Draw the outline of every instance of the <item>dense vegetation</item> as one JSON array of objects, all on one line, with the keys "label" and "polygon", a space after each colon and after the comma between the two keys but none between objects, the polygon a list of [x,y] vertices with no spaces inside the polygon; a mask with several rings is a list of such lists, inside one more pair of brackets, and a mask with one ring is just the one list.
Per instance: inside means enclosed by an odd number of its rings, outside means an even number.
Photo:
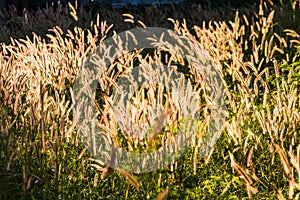
[{"label": "dense vegetation", "polygon": [[[12,10],[1,16],[0,29],[0,116],[0,199],[177,199],[298,199],[300,188],[300,104],[299,85],[300,81],[299,44],[299,31],[300,17],[298,13],[299,1],[292,1],[274,5],[272,0],[237,8],[231,7],[223,7],[204,9],[199,5],[193,4],[183,8],[163,8],[151,7],[115,9],[111,11],[101,8],[89,11],[71,6],[54,8],[48,7],[33,13],[25,12],[21,18]],[[195,142],[178,160],[162,169],[144,174],[137,174],[104,166],[101,162],[93,157],[81,140],[74,125],[72,87],[79,69],[87,55],[95,50],[100,41],[116,32],[143,26],[165,27],[185,35],[201,45],[210,55],[223,80],[226,95],[227,115],[217,142],[210,154],[202,158],[198,156],[199,146]],[[104,113],[99,120],[99,124],[113,130],[113,121],[109,111],[108,103],[99,97],[100,107]],[[138,57],[146,62],[146,58],[130,51],[127,56],[120,59],[113,64],[119,69],[127,69],[126,63],[132,64]],[[182,65],[178,66],[178,70],[186,74],[195,83],[201,79],[191,72],[194,66]],[[133,142],[117,129],[114,140],[125,146]],[[209,119],[209,111],[204,109],[203,113],[204,121]],[[110,89],[114,86],[104,81],[102,87]],[[201,134],[205,134],[207,127],[199,131],[199,141]],[[151,141],[143,141],[147,149],[151,145]],[[160,56],[152,55],[153,60],[159,60]],[[118,77],[111,77],[114,82]]]}]

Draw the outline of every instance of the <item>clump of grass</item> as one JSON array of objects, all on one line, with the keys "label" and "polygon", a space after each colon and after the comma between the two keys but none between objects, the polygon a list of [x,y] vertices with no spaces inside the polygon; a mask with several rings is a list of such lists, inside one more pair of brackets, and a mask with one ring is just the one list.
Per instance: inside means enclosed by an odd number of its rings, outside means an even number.
[{"label": "clump of grass", "polygon": [[[299,118],[300,114],[299,83],[299,65],[298,60],[299,34],[291,29],[287,29],[282,33],[277,33],[274,18],[276,11],[263,9],[263,4],[259,5],[257,16],[251,20],[245,15],[236,14],[235,20],[203,22],[202,26],[195,24],[192,31],[187,22],[171,19],[174,31],[181,33],[199,43],[211,56],[225,86],[226,100],[228,112],[220,137],[213,151],[203,159],[198,158],[197,142],[178,160],[158,171],[140,175],[132,174],[123,170],[114,170],[93,158],[81,141],[75,126],[76,117],[73,113],[72,86],[87,55],[95,50],[97,45],[111,34],[112,26],[105,21],[101,21],[99,14],[89,28],[84,29],[77,26],[70,28],[69,22],[80,23],[77,10],[70,6],[71,14],[66,17],[62,25],[51,28],[45,38],[33,33],[32,38],[18,39],[11,39],[10,44],[1,43],[0,62],[0,160],[0,198],[94,198],[98,196],[105,198],[155,198],[162,199],[168,196],[175,199],[189,198],[263,198],[297,198],[299,194]],[[128,130],[118,130],[108,97],[103,95],[99,108],[101,112],[99,123],[106,133],[116,142],[132,151],[137,148],[142,151],[155,145],[162,146],[166,132],[171,139],[176,132],[176,123],[182,111],[174,109],[165,121],[168,126],[156,137],[149,140],[138,141],[142,138],[130,138]],[[133,93],[134,103],[129,111],[134,121],[142,127],[153,119],[143,111],[155,102],[159,102],[162,107],[176,108],[172,102],[171,93],[166,89],[152,85],[141,89],[136,87]],[[125,75],[137,59],[146,66],[159,63],[162,59],[160,51],[145,56],[142,51],[130,52],[116,60],[106,74],[107,81],[100,82],[104,92],[108,95],[114,86],[112,82]],[[194,73],[192,65],[177,65],[177,71],[188,69],[185,77],[193,82],[196,94],[203,92],[197,83],[201,82],[201,77]],[[136,18],[126,13],[124,27],[147,26]],[[37,14],[37,16],[61,16],[49,9],[49,14]],[[37,18],[33,17],[28,23],[35,27]],[[173,64],[179,61],[180,57],[169,57]],[[203,111],[203,119],[209,118],[209,112]],[[148,75],[156,75],[151,70]],[[11,31],[16,33],[20,29]]]}]

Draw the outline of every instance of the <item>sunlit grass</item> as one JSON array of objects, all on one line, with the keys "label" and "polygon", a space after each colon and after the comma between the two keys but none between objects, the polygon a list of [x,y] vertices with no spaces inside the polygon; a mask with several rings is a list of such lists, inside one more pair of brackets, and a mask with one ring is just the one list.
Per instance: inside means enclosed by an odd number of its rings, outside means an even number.
[{"label": "sunlit grass", "polygon": [[[248,198],[298,198],[300,188],[300,149],[299,145],[300,121],[300,100],[299,89],[300,73],[298,52],[299,34],[291,29],[286,29],[283,33],[275,32],[274,9],[260,6],[256,17],[252,18],[237,13],[233,21],[213,21],[201,24],[188,24],[185,20],[169,19],[174,31],[181,33],[200,45],[208,52],[221,76],[225,89],[228,113],[215,148],[204,158],[198,157],[201,137],[206,133],[210,112],[201,77],[192,66],[182,64],[182,58],[169,55],[164,61],[181,73],[186,71],[185,78],[191,80],[196,97],[198,93],[202,117],[199,121],[198,137],[192,143],[191,147],[180,159],[160,170],[144,174],[135,174],[120,169],[114,170],[105,165],[98,159],[94,159],[80,139],[75,125],[76,117],[73,112],[73,84],[87,55],[95,50],[99,43],[112,34],[114,28],[97,14],[93,23],[81,29],[79,24],[84,11],[71,10],[71,16],[66,12],[61,16],[49,8],[46,15],[66,20],[49,29],[45,38],[35,34],[24,39],[11,39],[10,43],[1,43],[0,66],[0,198],[27,198],[46,199],[53,198],[74,199],[96,198],[163,199],[168,195],[171,199],[231,198],[235,199]],[[118,129],[109,98],[112,94],[114,84],[134,66],[137,60],[145,66],[162,61],[160,51],[145,56],[142,51],[131,52],[117,59],[106,72],[105,77],[99,81],[100,92],[98,101],[99,105],[99,125],[114,142],[130,151],[141,151],[152,150],[162,146],[178,132],[178,126],[184,118],[180,109],[168,88],[161,88],[156,85],[145,85],[132,91],[133,97],[129,112],[132,121],[142,127],[155,122],[148,113],[154,112],[150,107],[157,102],[167,112],[164,130],[150,139],[130,137],[130,131]],[[128,13],[123,15],[124,25],[129,28],[133,26],[143,27],[147,26],[137,18]],[[40,18],[26,19],[35,27]],[[69,28],[69,23],[75,23],[74,28]],[[17,33],[20,30],[9,30]],[[155,75],[150,70],[149,75]]]}]

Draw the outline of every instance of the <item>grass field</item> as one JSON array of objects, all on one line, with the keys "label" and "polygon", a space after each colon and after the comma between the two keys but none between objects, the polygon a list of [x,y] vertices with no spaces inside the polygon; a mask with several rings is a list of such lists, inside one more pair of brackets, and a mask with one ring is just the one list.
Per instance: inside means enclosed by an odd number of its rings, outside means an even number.
[{"label": "grass field", "polygon": [[[55,9],[48,7],[34,13],[24,12],[22,17],[11,11],[0,17],[0,127],[0,199],[202,199],[299,199],[300,191],[300,99],[299,26],[300,22],[299,1],[295,0],[285,4],[274,5],[270,0],[259,4],[240,8],[227,7],[209,8],[204,9],[199,4],[192,4],[184,8],[163,8],[151,7],[115,9],[111,11],[101,8],[88,11],[70,5],[66,8],[59,7]],[[130,104],[131,121],[144,128],[152,118],[147,113],[153,102],[157,102],[168,114],[162,131],[154,138],[138,140],[129,136],[128,130],[121,129],[116,122],[119,116],[113,114],[109,98],[116,82],[138,63],[149,65],[155,63],[163,63],[175,69],[191,82],[193,97],[197,99],[200,116],[197,120],[197,134],[187,151],[177,160],[159,170],[140,174],[120,169],[113,169],[103,164],[101,160],[94,157],[79,136],[74,111],[74,91],[73,85],[87,56],[95,51],[97,46],[115,33],[138,27],[159,27],[168,28],[202,46],[208,53],[225,87],[226,116],[213,149],[205,157],[199,157],[202,139],[209,133],[209,124],[212,120],[211,115],[209,92],[200,74],[196,73],[195,66],[183,61],[182,57],[158,51],[132,51],[114,60],[99,81],[99,89],[96,95],[98,110],[97,120],[105,135],[116,144],[132,152],[152,150],[162,146],[178,134],[178,128],[184,112],[179,106],[174,108],[172,95],[167,88],[148,87],[134,90],[135,103]]]}]

